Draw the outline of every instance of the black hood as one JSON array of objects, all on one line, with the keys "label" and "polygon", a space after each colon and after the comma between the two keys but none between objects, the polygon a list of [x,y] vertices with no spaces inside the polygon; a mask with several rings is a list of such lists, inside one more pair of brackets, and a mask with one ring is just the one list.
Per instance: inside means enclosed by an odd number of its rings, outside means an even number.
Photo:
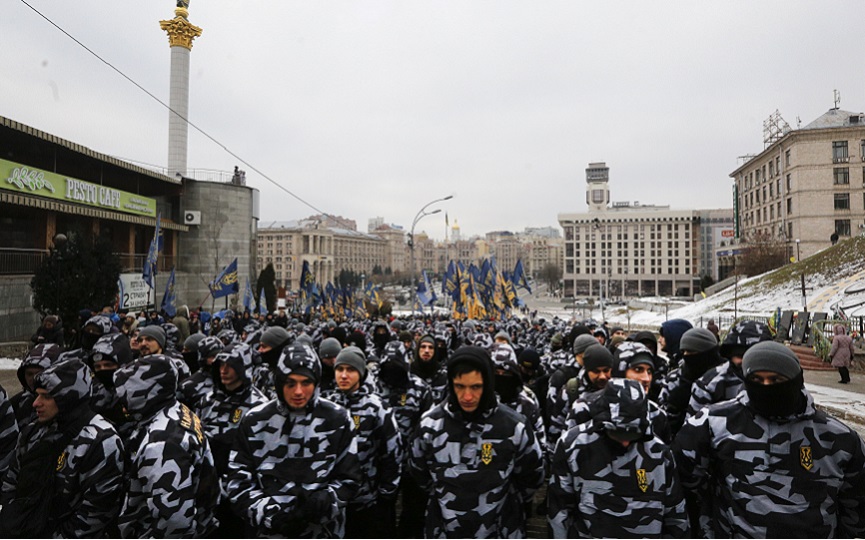
[{"label": "black hood", "polygon": [[[453,353],[447,364],[448,378],[448,402],[454,414],[460,414],[468,419],[472,419],[481,416],[495,408],[497,404],[494,381],[494,375],[490,353],[484,349],[474,346],[462,346]],[[468,415],[462,411],[453,388],[452,382],[455,376],[455,367],[461,364],[467,364],[483,376],[483,392],[477,410]]]},{"label": "black hood", "polygon": [[119,369],[115,372],[114,379],[118,398],[132,418],[137,421],[148,418],[160,410],[175,403],[178,379],[177,372],[167,356],[159,354],[154,354],[143,357],[130,364]]}]

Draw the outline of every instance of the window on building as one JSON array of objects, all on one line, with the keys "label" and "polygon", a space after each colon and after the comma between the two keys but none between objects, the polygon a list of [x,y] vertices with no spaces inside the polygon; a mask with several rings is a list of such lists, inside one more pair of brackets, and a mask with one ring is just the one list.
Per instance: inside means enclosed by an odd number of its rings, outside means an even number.
[{"label": "window on building", "polygon": [[772,198],[774,197],[774,188],[773,184],[769,184],[769,197]]},{"label": "window on building", "polygon": [[860,152],[861,160],[865,162],[865,139],[861,139],[863,140],[860,140]]},{"label": "window on building", "polygon": [[785,166],[788,166],[788,168],[791,164],[791,152],[790,150],[786,150],[785,155]]},{"label": "window on building", "polygon": [[793,225],[792,223],[788,223],[787,226],[787,237],[789,238],[793,238]]},{"label": "window on building", "polygon": [[792,190],[791,175],[792,174],[787,174],[786,177],[786,188],[788,193]]},{"label": "window on building", "polygon": [[850,210],[850,204],[849,193],[834,193],[834,210]]},{"label": "window on building", "polygon": [[833,177],[835,185],[845,185],[849,184],[849,167],[835,167],[833,170]]},{"label": "window on building", "polygon": [[835,230],[839,236],[851,236],[851,221],[848,219],[842,219],[840,220],[835,220]]},{"label": "window on building", "polygon": [[774,168],[774,163],[770,161],[769,164],[769,176],[770,178],[774,177],[775,173]]},{"label": "window on building", "polygon": [[832,151],[833,163],[844,163],[849,162],[848,145],[847,141],[833,141],[832,146]]}]

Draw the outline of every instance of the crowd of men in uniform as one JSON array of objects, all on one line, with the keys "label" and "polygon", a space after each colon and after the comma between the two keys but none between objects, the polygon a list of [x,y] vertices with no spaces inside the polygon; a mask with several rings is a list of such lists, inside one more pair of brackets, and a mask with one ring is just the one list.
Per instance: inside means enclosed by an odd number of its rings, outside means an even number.
[{"label": "crowd of men in uniform", "polygon": [[286,327],[251,320],[239,333],[230,328],[185,336],[171,323],[143,325],[127,336],[107,316],[95,315],[82,326],[77,349],[41,342],[25,356],[18,371],[22,389],[11,398],[0,388],[0,535],[72,537],[398,537],[521,538],[531,515],[547,515],[548,534],[555,537],[855,537],[865,535],[865,444],[855,431],[815,407],[796,356],[760,322],[740,321],[722,337],[679,318],[662,324],[658,335],[562,320],[459,321],[429,316],[340,321],[294,319]]}]

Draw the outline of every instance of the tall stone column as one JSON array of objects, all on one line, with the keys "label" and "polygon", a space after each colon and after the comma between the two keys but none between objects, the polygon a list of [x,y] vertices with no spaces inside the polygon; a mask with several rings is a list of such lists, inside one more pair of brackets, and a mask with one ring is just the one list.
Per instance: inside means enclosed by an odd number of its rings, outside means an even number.
[{"label": "tall stone column", "polygon": [[160,21],[160,27],[168,34],[171,53],[171,60],[169,112],[168,165],[168,175],[174,177],[178,174],[186,177],[187,171],[188,131],[189,85],[190,57],[193,40],[202,34],[202,29],[188,22],[188,9],[179,5],[175,10],[175,19]]}]

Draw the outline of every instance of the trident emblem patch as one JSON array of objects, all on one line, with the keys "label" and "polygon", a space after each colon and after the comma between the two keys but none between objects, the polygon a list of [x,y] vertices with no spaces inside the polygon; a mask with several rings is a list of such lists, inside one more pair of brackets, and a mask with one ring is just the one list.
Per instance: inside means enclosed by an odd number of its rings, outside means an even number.
[{"label": "trident emblem patch", "polygon": [[481,446],[481,460],[485,465],[489,465],[492,461],[493,457],[493,447],[492,443],[483,443]]},{"label": "trident emblem patch", "polygon": [[353,420],[355,428],[355,430],[359,430],[360,424],[360,416],[358,415],[353,415]]},{"label": "trident emblem patch", "polygon": [[804,446],[799,448],[800,459],[800,463],[803,468],[810,471],[813,466],[813,462],[812,451],[811,447]]},{"label": "trident emblem patch", "polygon": [[648,488],[648,482],[646,473],[645,469],[637,469],[636,474],[638,486],[642,492],[646,492]]},{"label": "trident emblem patch", "polygon": [[237,424],[240,420],[242,415],[242,411],[238,408],[233,411],[231,419],[231,422]]},{"label": "trident emblem patch", "polygon": [[64,467],[66,463],[68,452],[64,450],[58,458],[57,460],[56,471],[61,471]]}]

